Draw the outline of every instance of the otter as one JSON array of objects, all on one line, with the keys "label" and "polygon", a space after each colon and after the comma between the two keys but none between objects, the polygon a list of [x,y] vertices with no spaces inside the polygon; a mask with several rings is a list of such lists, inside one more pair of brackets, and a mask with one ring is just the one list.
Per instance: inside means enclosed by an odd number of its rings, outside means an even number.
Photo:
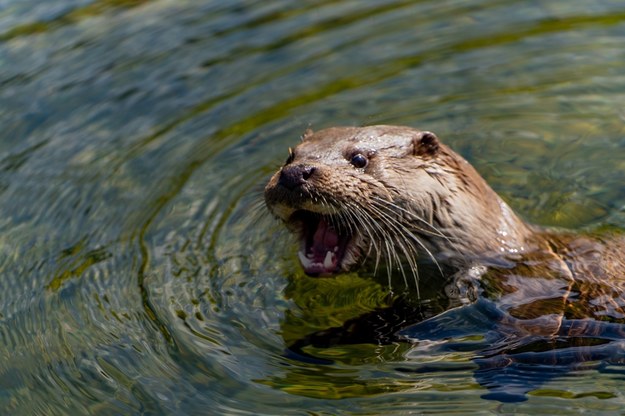
[{"label": "otter", "polygon": [[491,188],[467,161],[439,140],[436,134],[407,127],[383,126],[329,128],[315,133],[308,129],[297,148],[289,150],[287,162],[270,180],[265,189],[265,201],[270,211],[300,236],[301,247],[298,255],[305,272],[310,275],[327,275],[350,270],[364,258],[373,255],[377,261],[384,256],[389,263],[405,261],[411,269],[417,268],[420,261],[427,260],[460,268],[484,264],[517,262],[524,255],[534,253],[551,254],[557,271],[573,279],[578,275],[585,281],[592,275],[600,280],[625,281],[625,243],[620,235],[595,239],[545,230],[526,224]]},{"label": "otter", "polygon": [[[288,226],[300,234],[302,246],[298,255],[307,274],[326,275],[351,269],[362,257],[376,249],[376,255],[388,254],[390,261],[397,260],[397,250],[411,261],[426,256],[433,260],[456,263],[478,258],[525,252],[534,244],[534,234],[485,182],[468,162],[439,141],[435,134],[405,127],[373,126],[362,128],[331,128],[315,133],[308,131],[304,134],[302,143],[292,150],[286,163],[271,179],[265,189],[265,200],[270,210]],[[380,240],[391,245],[379,245]]]},{"label": "otter", "polygon": [[[363,127],[334,127],[315,132],[307,129],[297,147],[290,150],[285,164],[272,176],[265,188],[264,195],[267,208],[300,238],[298,256],[305,273],[312,276],[330,276],[372,263],[375,273],[383,262],[389,275],[394,269],[419,281],[419,270],[431,270],[429,282],[437,281],[450,299],[450,308],[487,299],[497,310],[497,330],[516,342],[502,347],[492,354],[514,354],[514,348],[526,347],[519,338],[535,344],[537,338],[562,348],[563,339],[571,346],[584,345],[585,339],[625,337],[625,301],[625,237],[617,230],[581,233],[543,228],[526,223],[505,203],[466,160],[440,141],[435,133],[400,126],[379,125]],[[328,339],[343,341],[368,339],[357,333],[359,329],[380,335],[380,331],[369,328],[381,316],[399,316],[397,323],[389,325],[384,319],[385,342],[397,340],[392,334],[423,319],[409,317],[413,311],[402,298],[395,309],[378,311],[335,328],[315,334],[300,342],[297,349],[309,344],[328,345]],[[618,324],[617,329],[606,330],[605,323]]]}]

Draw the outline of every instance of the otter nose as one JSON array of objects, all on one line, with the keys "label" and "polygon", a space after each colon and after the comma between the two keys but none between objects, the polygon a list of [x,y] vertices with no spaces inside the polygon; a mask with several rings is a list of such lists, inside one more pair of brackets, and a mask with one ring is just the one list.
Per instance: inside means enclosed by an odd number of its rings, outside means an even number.
[{"label": "otter nose", "polygon": [[316,168],[308,165],[289,165],[282,168],[279,179],[279,184],[291,190],[295,188],[304,184],[313,174]]}]

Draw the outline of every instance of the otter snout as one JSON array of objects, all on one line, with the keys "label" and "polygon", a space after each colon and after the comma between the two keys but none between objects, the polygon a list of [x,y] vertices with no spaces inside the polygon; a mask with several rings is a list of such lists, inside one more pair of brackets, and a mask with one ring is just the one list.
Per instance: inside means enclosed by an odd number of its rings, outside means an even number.
[{"label": "otter snout", "polygon": [[314,173],[316,169],[315,167],[308,165],[298,164],[300,165],[288,165],[282,168],[278,180],[278,184],[290,190],[292,190],[300,186],[305,184],[311,177]]}]

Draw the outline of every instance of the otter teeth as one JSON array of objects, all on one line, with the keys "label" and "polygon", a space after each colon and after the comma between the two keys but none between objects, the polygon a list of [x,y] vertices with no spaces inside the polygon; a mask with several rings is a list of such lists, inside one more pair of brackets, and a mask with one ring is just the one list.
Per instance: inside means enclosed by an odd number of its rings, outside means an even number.
[{"label": "otter teeth", "polygon": [[313,261],[305,255],[303,251],[299,251],[298,253],[298,257],[302,265],[305,269],[307,269],[311,267],[313,263]]},{"label": "otter teeth", "polygon": [[336,261],[336,254],[338,251],[338,245],[331,250],[328,250],[322,262],[319,261],[315,261],[315,256],[312,252],[307,254],[302,250],[298,251],[298,257],[303,267],[308,270],[322,268],[326,271],[330,271],[334,269],[334,264]]},{"label": "otter teeth", "polygon": [[326,270],[330,270],[331,269],[333,265],[333,261],[334,253],[330,251],[327,251],[323,264],[323,265]]}]

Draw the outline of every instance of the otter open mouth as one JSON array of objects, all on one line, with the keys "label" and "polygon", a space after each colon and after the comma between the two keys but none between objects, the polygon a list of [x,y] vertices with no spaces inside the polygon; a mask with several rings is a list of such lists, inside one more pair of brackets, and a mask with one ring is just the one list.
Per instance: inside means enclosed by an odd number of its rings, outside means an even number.
[{"label": "otter open mouth", "polygon": [[292,215],[291,220],[301,224],[301,246],[298,256],[301,263],[306,273],[313,276],[325,276],[333,274],[339,271],[343,265],[345,258],[352,236],[347,232],[336,226],[337,222],[330,216],[326,216],[307,211],[299,210]]}]

